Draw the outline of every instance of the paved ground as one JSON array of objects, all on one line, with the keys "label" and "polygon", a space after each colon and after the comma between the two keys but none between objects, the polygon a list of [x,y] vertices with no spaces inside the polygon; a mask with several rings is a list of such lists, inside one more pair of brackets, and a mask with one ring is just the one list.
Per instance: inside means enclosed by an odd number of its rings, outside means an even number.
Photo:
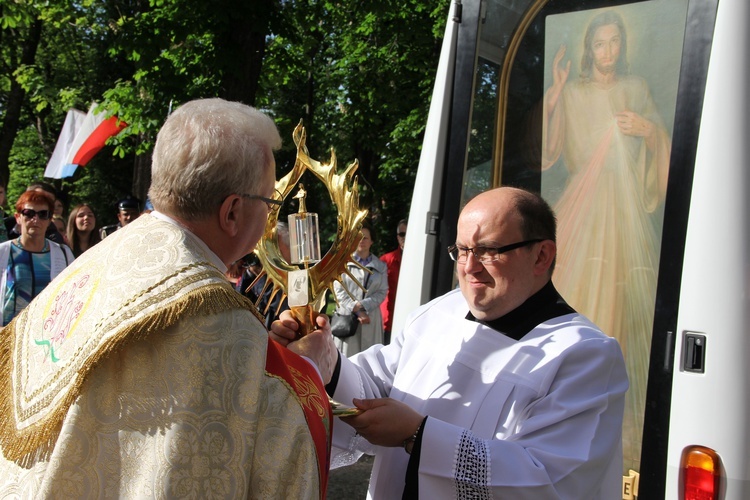
[{"label": "paved ground", "polygon": [[367,487],[374,458],[370,456],[365,455],[356,463],[350,466],[339,468],[331,471],[329,479],[327,494],[327,500],[360,500],[366,498],[367,491]]}]

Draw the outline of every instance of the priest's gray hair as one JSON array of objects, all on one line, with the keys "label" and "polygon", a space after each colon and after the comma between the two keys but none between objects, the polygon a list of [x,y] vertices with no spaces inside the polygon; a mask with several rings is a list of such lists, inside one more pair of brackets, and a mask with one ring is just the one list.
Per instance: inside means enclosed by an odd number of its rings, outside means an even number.
[{"label": "priest's gray hair", "polygon": [[265,194],[258,192],[258,183],[268,166],[273,163],[273,151],[281,147],[281,137],[272,119],[255,108],[239,103],[215,98],[190,101],[171,114],[159,132],[153,154],[151,186],[149,190],[149,197],[156,210],[188,220],[198,220],[211,215],[230,194]]}]

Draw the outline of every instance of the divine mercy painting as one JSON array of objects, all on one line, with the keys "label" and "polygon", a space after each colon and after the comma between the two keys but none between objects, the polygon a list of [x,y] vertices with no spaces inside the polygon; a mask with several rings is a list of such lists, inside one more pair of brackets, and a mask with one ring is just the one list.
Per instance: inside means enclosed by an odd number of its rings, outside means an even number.
[{"label": "divine mercy painting", "polygon": [[615,7],[547,16],[545,31],[545,83],[542,141],[542,194],[553,206],[558,218],[558,255],[553,281],[560,293],[574,308],[594,321],[604,332],[618,340],[625,355],[631,384],[625,408],[624,447],[625,469],[639,469],[641,436],[643,421],[665,195],[669,173],[670,150],[687,2],[655,0]]}]

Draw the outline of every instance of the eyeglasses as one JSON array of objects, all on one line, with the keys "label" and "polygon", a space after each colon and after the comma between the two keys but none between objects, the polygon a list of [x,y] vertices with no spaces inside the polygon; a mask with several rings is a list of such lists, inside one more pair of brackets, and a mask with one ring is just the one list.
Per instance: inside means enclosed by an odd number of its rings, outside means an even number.
[{"label": "eyeglasses", "polygon": [[401,237],[405,237],[406,236],[406,232],[399,232],[398,231],[397,236]]},{"label": "eyeglasses", "polygon": [[469,252],[473,254],[475,258],[484,264],[492,262],[496,260],[498,256],[509,251],[543,241],[545,239],[532,239],[500,247],[482,247],[468,248],[455,245],[448,247],[448,252],[452,260],[462,265],[467,261]]},{"label": "eyeglasses", "polygon": [[[281,206],[284,202],[279,199],[268,198],[258,195],[253,195],[242,193],[238,193],[238,195],[244,198],[252,200],[255,199],[261,200],[267,204],[268,210],[270,212]],[[281,194],[278,190],[274,190],[274,195],[281,199]]]},{"label": "eyeglasses", "polygon": [[41,220],[48,220],[51,214],[49,210],[42,210],[38,211],[31,209],[25,208],[20,211],[20,214],[24,216],[25,218],[30,220],[37,216]]}]

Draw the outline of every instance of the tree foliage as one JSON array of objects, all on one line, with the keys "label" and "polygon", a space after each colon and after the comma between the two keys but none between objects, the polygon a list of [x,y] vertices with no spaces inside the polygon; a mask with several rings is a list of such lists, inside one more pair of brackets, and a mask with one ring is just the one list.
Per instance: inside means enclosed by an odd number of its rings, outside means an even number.
[{"label": "tree foliage", "polygon": [[[366,2],[347,0],[259,0],[250,3],[243,0],[88,0],[69,2],[62,0],[23,0],[0,3],[0,117],[3,126],[0,138],[0,179],[10,175],[9,195],[12,200],[31,179],[40,179],[69,107],[87,110],[91,101],[99,101],[104,109],[129,124],[86,168],[79,168],[74,178],[57,183],[75,202],[86,200],[99,212],[101,223],[109,223],[115,215],[110,203],[129,192],[144,198],[148,186],[150,155],[158,129],[171,109],[193,98],[216,96],[261,107],[273,116],[286,142],[277,159],[279,177],[291,168],[295,152],[290,133],[301,119],[306,128],[312,156],[325,161],[334,147],[341,167],[357,158],[362,199],[371,210],[374,234],[381,238],[380,252],[394,247],[396,222],[407,214],[449,0],[430,2],[419,0]],[[330,212],[325,193],[310,180],[311,208]]]}]

